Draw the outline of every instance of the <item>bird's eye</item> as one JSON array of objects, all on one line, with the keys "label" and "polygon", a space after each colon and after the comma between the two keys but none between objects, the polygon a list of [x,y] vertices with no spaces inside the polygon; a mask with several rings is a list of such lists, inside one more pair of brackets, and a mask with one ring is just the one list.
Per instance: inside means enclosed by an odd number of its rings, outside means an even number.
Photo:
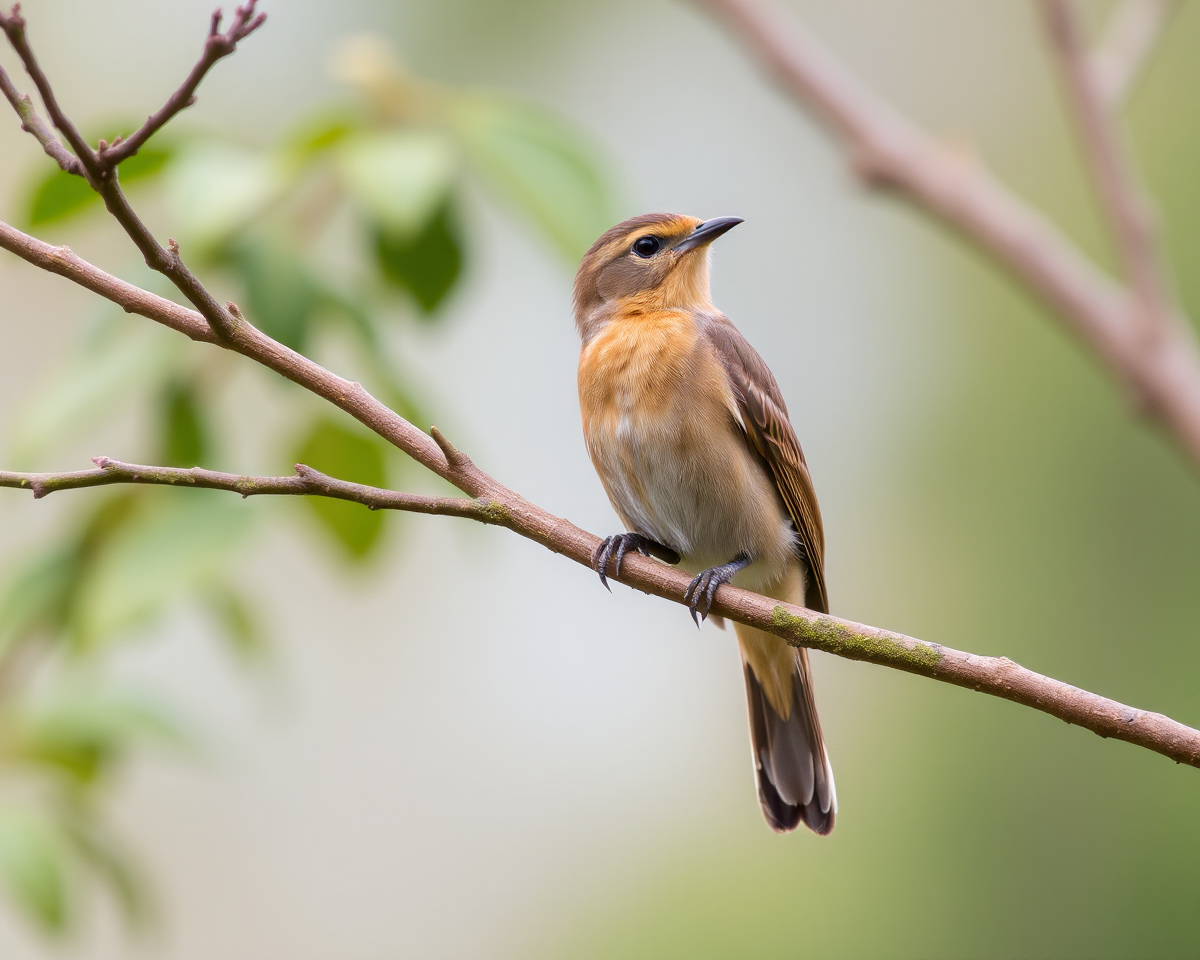
[{"label": "bird's eye", "polygon": [[649,235],[638,238],[633,245],[633,251],[640,257],[645,258],[649,258],[659,251],[661,245],[658,238],[652,235]]}]

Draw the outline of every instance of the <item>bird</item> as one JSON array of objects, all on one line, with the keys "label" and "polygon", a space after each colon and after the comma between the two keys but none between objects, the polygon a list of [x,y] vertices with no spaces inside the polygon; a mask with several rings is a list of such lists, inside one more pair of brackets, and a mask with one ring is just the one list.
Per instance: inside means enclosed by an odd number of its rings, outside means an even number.
[{"label": "bird", "polygon": [[[697,625],[707,618],[718,586],[728,583],[821,612],[828,612],[822,521],[811,477],[776,378],[749,342],[713,304],[710,293],[710,244],[743,220],[730,216],[705,220],[681,214],[649,213],[623,221],[602,234],[581,259],[573,289],[574,314],[581,345],[577,379],[585,445],[603,486],[626,531],[603,539],[591,560],[605,588],[631,550],[694,573],[684,598]],[[764,631],[735,622],[746,688],[754,772],[761,809],[771,829],[789,832],[802,823],[821,836],[832,832],[837,810],[835,783],[815,704],[808,652]]]}]

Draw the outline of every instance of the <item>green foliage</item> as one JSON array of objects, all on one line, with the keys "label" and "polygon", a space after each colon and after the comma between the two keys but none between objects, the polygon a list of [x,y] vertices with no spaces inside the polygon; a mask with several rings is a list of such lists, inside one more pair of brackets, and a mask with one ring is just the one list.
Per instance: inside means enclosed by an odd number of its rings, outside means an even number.
[{"label": "green foliage", "polygon": [[572,265],[576,263],[594,239],[611,225],[611,213],[605,181],[593,160],[595,151],[579,132],[551,112],[523,103],[496,97],[465,97],[454,111],[454,120],[470,159],[489,184],[545,232]]},{"label": "green foliage", "polygon": [[298,351],[305,350],[313,319],[322,302],[320,285],[297,254],[285,244],[260,238],[249,238],[244,241],[231,244],[225,253],[226,261],[241,281],[244,292],[243,306],[259,328],[273,338]]},{"label": "green foliage", "polygon": [[417,235],[444,204],[452,185],[457,163],[455,144],[445,133],[435,130],[403,130],[363,133],[343,141],[340,149],[339,168],[343,182],[360,215],[395,236],[408,238]]},{"label": "green foliage", "polygon": [[408,291],[426,316],[431,317],[455,285],[461,273],[463,264],[462,244],[454,216],[448,205],[444,205],[414,236],[381,226],[375,237],[375,255],[381,274],[388,282]]},{"label": "green foliage", "polygon": [[208,431],[195,389],[192,385],[177,380],[167,384],[163,392],[161,412],[162,420],[161,461],[163,465],[187,467],[199,465],[205,461],[210,447]]},{"label": "green foliage", "polygon": [[[379,487],[386,486],[386,447],[379,439],[360,430],[351,429],[336,421],[322,418],[315,422],[296,452],[295,460],[336,478]],[[346,556],[356,562],[368,559],[379,543],[383,530],[385,513],[370,510],[359,504],[327,498],[306,498],[304,502],[318,522],[344,550]]]},{"label": "green foliage", "polygon": [[[368,389],[414,423],[427,424],[431,402],[404,371],[403,349],[414,322],[432,326],[445,322],[475,237],[472,213],[476,185],[522,217],[564,255],[574,258],[611,219],[604,179],[586,136],[552,112],[509,98],[423,83],[397,67],[377,43],[343,58],[342,74],[354,88],[342,102],[316,109],[272,145],[253,147],[208,136],[168,142],[160,136],[120,167],[121,182],[160,190],[164,222],[212,290],[229,291],[250,321],[288,347],[315,355],[333,348],[340,368],[351,358]],[[131,751],[152,744],[187,745],[177,722],[151,701],[82,682],[117,644],[145,634],[183,605],[201,606],[241,664],[262,663],[269,645],[263,617],[230,572],[260,519],[292,516],[287,510],[245,504],[223,492],[124,487],[75,493],[75,515],[58,535],[27,549],[0,584],[0,874],[14,901],[46,932],[67,932],[73,921],[72,892],[86,876],[104,883],[134,923],[144,920],[149,904],[136,870],[103,825],[102,802],[111,774]],[[236,356],[196,348],[176,335],[110,310],[82,328],[79,343],[14,428],[16,467],[41,470],[60,447],[110,423],[136,424],[145,434],[123,458],[185,467],[218,466],[245,400],[225,401],[234,372],[249,369]],[[390,447],[348,422],[302,413],[293,391],[269,395],[290,422],[305,423],[291,458],[342,479],[386,487]],[[305,497],[303,505],[342,560],[359,565],[380,557],[386,514],[343,501]],[[65,174],[43,160],[26,189],[28,223],[62,228],[102,211],[85,180]],[[34,803],[9,804],[9,784],[19,778],[37,785]],[[265,462],[281,462],[285,452],[266,439]],[[138,283],[174,296],[160,278],[141,276]],[[260,373],[267,390],[278,389],[278,378]]]},{"label": "green foliage", "polygon": [[14,899],[48,932],[61,933],[68,923],[68,894],[64,844],[52,820],[36,808],[8,804],[0,807],[0,874]]},{"label": "green foliage", "polygon": [[[26,222],[32,228],[67,219],[75,215],[100,206],[101,200],[82,177],[68,174],[56,167],[46,172],[30,189]],[[155,178],[173,156],[173,150],[160,144],[145,147],[120,166],[119,175],[124,186]]]}]

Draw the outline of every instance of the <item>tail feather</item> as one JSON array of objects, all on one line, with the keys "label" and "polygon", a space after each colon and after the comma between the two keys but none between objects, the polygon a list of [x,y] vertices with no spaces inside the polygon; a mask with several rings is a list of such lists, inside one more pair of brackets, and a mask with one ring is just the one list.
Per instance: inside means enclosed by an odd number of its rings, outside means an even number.
[{"label": "tail feather", "polygon": [[825,835],[832,831],[837,809],[835,787],[813,699],[812,680],[806,651],[788,649],[785,655],[790,656],[794,665],[790,685],[790,709],[786,718],[773,706],[749,658],[744,656],[744,670],[747,692],[752,746],[760,804],[770,827],[779,832],[792,831],[802,822],[818,834]]}]

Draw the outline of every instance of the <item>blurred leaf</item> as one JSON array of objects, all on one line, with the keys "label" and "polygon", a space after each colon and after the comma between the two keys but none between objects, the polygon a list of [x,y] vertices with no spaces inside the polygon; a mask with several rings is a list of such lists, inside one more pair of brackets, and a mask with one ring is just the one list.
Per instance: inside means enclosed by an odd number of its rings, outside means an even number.
[{"label": "blurred leaf", "polygon": [[166,466],[190,467],[202,464],[207,458],[209,448],[207,431],[193,385],[176,380],[169,382],[163,392],[161,411],[162,422],[161,461]]},{"label": "blurred leaf", "polygon": [[245,301],[241,304],[252,322],[271,337],[298,351],[304,351],[312,319],[321,301],[321,290],[302,260],[278,241],[262,238],[238,243],[227,252],[226,258],[241,280],[245,291]]},{"label": "blurred leaf", "polygon": [[168,197],[182,237],[204,246],[219,242],[247,223],[252,222],[280,191],[283,179],[275,161],[269,155],[243,150],[226,143],[204,142],[189,147],[170,168],[167,179]]},{"label": "blurred leaf", "polygon": [[283,152],[296,163],[305,164],[339,144],[361,127],[362,121],[343,106],[334,112],[322,113],[305,118],[299,127],[286,136],[283,145]]},{"label": "blurred leaf", "polygon": [[340,153],[340,168],[347,190],[363,216],[379,224],[391,235],[402,238],[412,237],[420,231],[444,202],[455,171],[456,153],[453,142],[446,135],[430,130],[406,130],[397,132],[357,136],[345,142]]},{"label": "blurred leaf", "polygon": [[26,221],[31,228],[65,219],[99,204],[101,199],[84,178],[67,173],[59,168],[55,168],[44,176],[32,190]]},{"label": "blurred leaf", "polygon": [[216,584],[205,596],[209,608],[218,622],[229,642],[230,647],[240,660],[246,663],[259,663],[264,660],[269,650],[266,637],[252,604],[243,594],[227,584]]},{"label": "blurred leaf", "polygon": [[434,312],[453,288],[461,273],[463,264],[462,245],[457,225],[449,204],[441,208],[419,233],[411,237],[379,229],[376,234],[376,259],[381,272],[386,280],[410,293],[427,317]]},{"label": "blurred leaf", "polygon": [[[59,168],[53,168],[43,175],[29,191],[30,203],[26,220],[29,226],[34,227],[66,219],[100,204],[100,198],[83,177],[68,174]],[[155,145],[144,147],[134,156],[120,166],[120,181],[125,186],[152,179],[160,173],[174,154],[174,147]]]},{"label": "blurred leaf", "polygon": [[17,903],[47,932],[62,933],[68,921],[68,892],[62,844],[52,822],[35,810],[11,805],[0,807],[0,873]]},{"label": "blurred leaf", "polygon": [[185,491],[162,491],[124,528],[118,531],[82,587],[75,623],[82,642],[93,643],[156,618],[184,594],[209,585],[225,571],[233,553],[248,535],[253,515],[238,499],[222,492],[193,490]]},{"label": "blurred leaf", "polygon": [[64,540],[51,543],[41,552],[25,558],[0,600],[0,652],[6,649],[14,642],[41,632],[53,638],[68,627],[75,612],[80,587],[108,541],[134,517],[145,492],[127,490],[105,497],[79,521]]},{"label": "blurred leaf", "polygon": [[72,683],[25,710],[19,717],[16,727],[16,756],[25,761],[51,767],[82,785],[89,784],[104,774],[134,746],[151,741],[178,747],[190,745],[191,739],[178,719],[158,703],[138,694],[95,691]]},{"label": "blurred leaf", "polygon": [[94,819],[81,811],[69,809],[60,811],[58,819],[64,836],[78,856],[84,861],[106,882],[116,895],[128,923],[135,928],[144,927],[151,918],[152,910],[148,891],[133,864],[117,843],[107,836]]},{"label": "blurred leaf", "polygon": [[28,558],[8,585],[0,602],[0,651],[5,651],[15,641],[41,631],[53,633],[61,629],[65,621],[68,602],[78,572],[78,556],[72,545],[57,544],[40,555]]},{"label": "blurred leaf", "polygon": [[142,326],[131,327],[121,324],[96,339],[81,345],[54,376],[38,390],[27,406],[15,429],[12,456],[17,463],[37,463],[55,445],[75,435],[83,428],[111,415],[115,407],[179,368],[186,360],[186,347],[176,337],[160,335],[160,331]]},{"label": "blurred leaf", "polygon": [[[385,448],[383,441],[348,428],[331,420],[321,419],[316,421],[293,459],[336,478],[374,486],[386,486]],[[320,497],[304,497],[304,501],[323,527],[329,531],[353,560],[366,560],[377,545],[383,530],[384,516],[359,504]]]},{"label": "blurred leaf", "polygon": [[331,315],[345,319],[360,343],[362,361],[370,371],[372,382],[370,389],[384,403],[411,423],[426,424],[431,422],[422,405],[413,395],[412,377],[400,373],[393,362],[389,343],[381,334],[377,317],[354,298],[346,295],[334,288],[328,286],[324,292],[325,305],[330,308]]},{"label": "blurred leaf", "polygon": [[468,153],[486,182],[521,210],[546,233],[573,264],[577,261],[596,237],[611,225],[611,211],[606,182],[595,158],[595,149],[575,126],[550,111],[507,99],[477,96],[460,100],[455,111],[455,121]]}]

